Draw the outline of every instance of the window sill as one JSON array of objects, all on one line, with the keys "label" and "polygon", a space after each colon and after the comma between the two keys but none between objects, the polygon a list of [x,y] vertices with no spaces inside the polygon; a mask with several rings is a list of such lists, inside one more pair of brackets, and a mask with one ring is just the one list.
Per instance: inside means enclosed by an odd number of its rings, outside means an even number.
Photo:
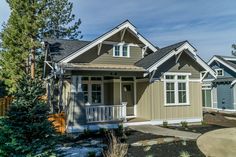
[{"label": "window sill", "polygon": [[173,106],[171,107],[176,106],[190,106],[190,104],[186,103],[188,104],[165,104],[164,107],[170,107]]}]

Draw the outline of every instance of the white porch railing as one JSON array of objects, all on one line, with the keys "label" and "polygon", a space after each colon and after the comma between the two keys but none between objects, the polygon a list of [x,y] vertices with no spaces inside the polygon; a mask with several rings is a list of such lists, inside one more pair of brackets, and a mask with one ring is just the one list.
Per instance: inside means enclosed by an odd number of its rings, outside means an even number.
[{"label": "white porch railing", "polygon": [[107,122],[118,121],[126,121],[126,104],[128,103],[122,103],[122,105],[100,105],[86,106],[86,117],[87,123]]}]

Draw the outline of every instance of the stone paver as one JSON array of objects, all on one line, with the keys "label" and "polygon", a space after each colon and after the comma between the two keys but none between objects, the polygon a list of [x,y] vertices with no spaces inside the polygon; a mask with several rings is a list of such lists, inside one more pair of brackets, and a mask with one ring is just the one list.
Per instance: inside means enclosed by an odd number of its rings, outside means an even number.
[{"label": "stone paver", "polygon": [[206,156],[219,157],[235,157],[236,151],[236,128],[228,128],[224,129],[221,129],[208,132],[204,134],[197,139],[197,144],[199,148]]},{"label": "stone paver", "polygon": [[137,126],[130,126],[131,129],[139,131],[145,133],[149,133],[157,135],[168,136],[178,137],[182,139],[196,139],[202,134],[196,133],[195,133],[184,131],[180,131],[172,129],[165,128],[157,126],[151,125],[141,125]]}]

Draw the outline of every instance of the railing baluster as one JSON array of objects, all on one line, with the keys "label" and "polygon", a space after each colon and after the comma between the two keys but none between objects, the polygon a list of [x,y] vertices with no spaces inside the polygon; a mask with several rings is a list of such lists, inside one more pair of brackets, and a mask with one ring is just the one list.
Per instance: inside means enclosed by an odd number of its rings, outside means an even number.
[{"label": "railing baluster", "polygon": [[126,115],[125,110],[125,105],[105,105],[107,106],[103,105],[105,106],[86,106],[86,119],[88,123],[102,122],[117,121],[124,120]]}]

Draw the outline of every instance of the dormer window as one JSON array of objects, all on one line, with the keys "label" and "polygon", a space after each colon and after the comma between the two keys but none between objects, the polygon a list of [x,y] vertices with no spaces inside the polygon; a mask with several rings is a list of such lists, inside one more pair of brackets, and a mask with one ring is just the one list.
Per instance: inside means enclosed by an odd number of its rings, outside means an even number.
[{"label": "dormer window", "polygon": [[128,45],[126,44],[121,43],[121,44],[114,45],[113,48],[113,57],[129,57],[130,55],[129,49],[130,50]]},{"label": "dormer window", "polygon": [[216,69],[216,72],[217,76],[224,76],[224,72],[223,69]]}]

